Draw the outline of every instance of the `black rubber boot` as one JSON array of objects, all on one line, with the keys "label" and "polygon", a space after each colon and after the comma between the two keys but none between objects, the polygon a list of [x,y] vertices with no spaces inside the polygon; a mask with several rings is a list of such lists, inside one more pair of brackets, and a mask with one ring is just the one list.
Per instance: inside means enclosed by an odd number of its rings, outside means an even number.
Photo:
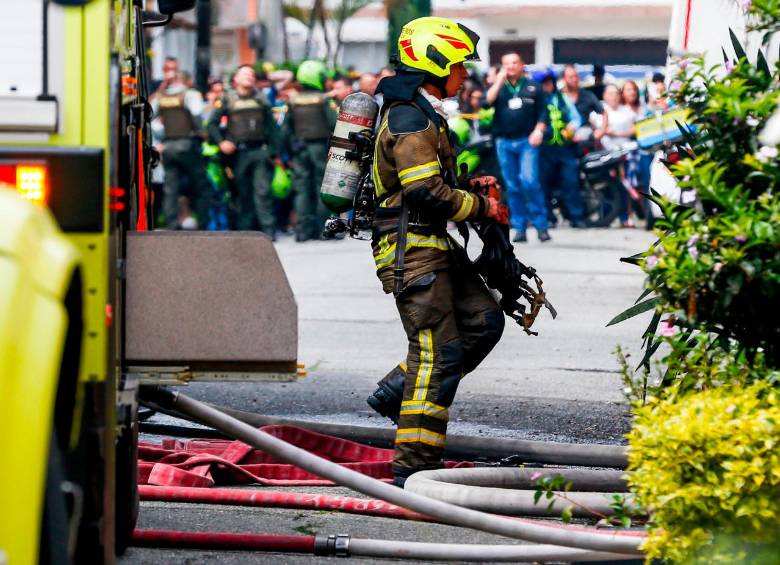
[{"label": "black rubber boot", "polygon": [[439,463],[441,464],[426,467],[416,468],[409,468],[393,466],[393,472],[394,476],[392,485],[403,489],[408,478],[414,474],[421,471],[443,468],[444,466],[443,462]]},{"label": "black rubber boot", "polygon": [[368,397],[367,402],[373,409],[381,415],[391,419],[397,426],[406,378],[406,373],[400,367],[396,367],[378,383],[378,387],[371,396]]}]

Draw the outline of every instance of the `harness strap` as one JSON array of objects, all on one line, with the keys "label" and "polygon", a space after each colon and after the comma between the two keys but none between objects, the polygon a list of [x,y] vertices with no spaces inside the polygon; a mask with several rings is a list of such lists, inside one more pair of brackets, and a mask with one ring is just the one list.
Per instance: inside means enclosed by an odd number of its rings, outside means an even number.
[{"label": "harness strap", "polygon": [[395,261],[393,271],[393,278],[394,284],[393,289],[393,293],[396,298],[400,296],[404,286],[405,254],[406,249],[409,211],[405,196],[401,194],[401,208],[398,226]]}]

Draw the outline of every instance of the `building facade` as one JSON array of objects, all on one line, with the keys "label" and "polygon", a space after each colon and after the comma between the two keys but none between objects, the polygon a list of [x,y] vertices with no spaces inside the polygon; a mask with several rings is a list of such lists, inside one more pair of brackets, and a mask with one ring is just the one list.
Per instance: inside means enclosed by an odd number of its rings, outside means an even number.
[{"label": "building facade", "polygon": [[[480,52],[485,66],[499,62],[501,53],[512,50],[520,52],[526,62],[542,66],[567,63],[619,65],[664,66],[673,0],[513,0],[432,0],[433,15],[454,19],[470,27],[481,36]],[[341,64],[367,70],[375,70],[387,64],[387,22],[383,2],[376,1],[365,7],[346,22],[343,32],[344,43]]]}]

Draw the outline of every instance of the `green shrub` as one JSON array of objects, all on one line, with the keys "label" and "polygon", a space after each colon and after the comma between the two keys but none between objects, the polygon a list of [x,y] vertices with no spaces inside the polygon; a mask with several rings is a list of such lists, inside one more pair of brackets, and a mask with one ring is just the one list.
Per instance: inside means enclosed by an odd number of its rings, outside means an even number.
[{"label": "green shrub", "polygon": [[725,386],[688,394],[673,401],[655,398],[635,412],[635,424],[629,435],[631,449],[629,454],[630,486],[642,505],[651,510],[652,518],[648,540],[644,546],[649,560],[659,558],[679,564],[753,563],[765,565],[780,563],[780,393],[766,382],[758,382],[747,388]]}]

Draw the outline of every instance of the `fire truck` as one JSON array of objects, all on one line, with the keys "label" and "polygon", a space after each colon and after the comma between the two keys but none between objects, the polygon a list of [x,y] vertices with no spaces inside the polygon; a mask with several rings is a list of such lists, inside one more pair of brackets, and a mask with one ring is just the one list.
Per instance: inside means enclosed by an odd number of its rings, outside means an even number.
[{"label": "fire truck", "polygon": [[158,158],[151,141],[145,28],[167,24],[175,13],[193,8],[195,0],[158,0],[154,12],[142,0],[7,0],[0,2],[0,232],[0,389],[4,405],[0,413],[0,563],[111,563],[129,542],[139,508],[137,489],[137,390],[141,385],[186,384],[194,380],[294,380],[297,374],[297,313],[295,301],[271,241],[260,233],[154,231],[149,175]]}]

